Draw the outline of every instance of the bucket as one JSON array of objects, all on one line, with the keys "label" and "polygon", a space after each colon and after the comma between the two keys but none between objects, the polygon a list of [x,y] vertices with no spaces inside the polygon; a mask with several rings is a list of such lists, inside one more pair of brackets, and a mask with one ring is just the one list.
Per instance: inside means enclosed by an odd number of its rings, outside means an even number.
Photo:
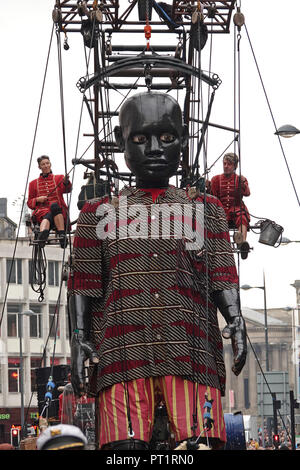
[{"label": "bucket", "polygon": [[224,417],[226,432],[226,442],[224,450],[246,450],[246,443],[244,426],[243,417],[241,413],[231,414],[233,413],[224,413]]},{"label": "bucket", "polygon": [[283,231],[283,227],[270,220],[267,219],[261,222],[261,231],[259,239],[259,242],[270,246],[274,246],[278,240]]}]

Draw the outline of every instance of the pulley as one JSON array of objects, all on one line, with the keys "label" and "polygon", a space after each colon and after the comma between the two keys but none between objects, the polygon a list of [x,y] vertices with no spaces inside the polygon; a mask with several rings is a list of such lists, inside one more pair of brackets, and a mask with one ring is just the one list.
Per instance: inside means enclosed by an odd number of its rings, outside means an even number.
[{"label": "pulley", "polygon": [[112,55],[112,50],[111,37],[109,37],[106,42],[105,45],[105,51],[106,55]]},{"label": "pulley", "polygon": [[151,74],[151,68],[150,64],[149,64],[145,66],[145,72],[144,70],[145,76],[145,83],[147,87],[148,91],[150,91],[152,83],[153,78]]},{"label": "pulley", "polygon": [[98,9],[93,10],[90,15],[91,16],[91,20],[94,21],[94,20],[98,22],[99,23],[101,23],[103,20],[103,14],[101,10],[97,8]]},{"label": "pulley", "polygon": [[180,39],[176,47],[175,54],[176,55],[174,55],[176,59],[180,59],[183,51],[183,45],[181,40]]},{"label": "pulley", "polygon": [[203,16],[201,12],[197,10],[195,10],[192,15],[192,23],[195,24],[199,21],[197,20],[203,21]]},{"label": "pulley", "polygon": [[245,22],[245,18],[243,14],[241,13],[240,8],[241,7],[238,7],[236,12],[233,18],[234,23],[238,28],[240,32],[242,26],[243,26]]},{"label": "pulley", "polygon": [[88,9],[86,1],[79,0],[77,3],[78,7],[77,8],[78,13],[81,17],[84,16],[90,17],[90,10]]},{"label": "pulley", "polygon": [[199,21],[197,20],[203,21],[203,8],[200,1],[199,0],[197,6],[192,15],[192,17],[191,19],[193,24],[195,24]]},{"label": "pulley", "polygon": [[61,22],[62,18],[61,10],[56,7],[52,12],[52,18],[54,23],[57,24],[60,22]]},{"label": "pulley", "polygon": [[66,33],[65,32],[65,37],[63,46],[64,48],[64,50],[69,50],[70,48],[69,44],[68,43],[68,38]]},{"label": "pulley", "polygon": [[211,19],[214,18],[215,18],[217,11],[218,11],[216,6],[215,3],[212,3],[211,5],[207,7],[207,17]]}]

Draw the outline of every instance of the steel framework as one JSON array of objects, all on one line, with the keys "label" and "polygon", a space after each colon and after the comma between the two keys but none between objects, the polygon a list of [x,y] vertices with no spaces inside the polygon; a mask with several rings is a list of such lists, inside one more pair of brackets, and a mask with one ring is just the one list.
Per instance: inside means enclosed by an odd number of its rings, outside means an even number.
[{"label": "steel framework", "polygon": [[[190,142],[184,152],[180,174],[182,188],[199,180],[199,169],[198,160],[208,122],[215,91],[221,84],[220,78],[212,72],[204,73],[201,69],[201,52],[210,34],[229,33],[232,14],[237,0],[223,1],[174,0],[166,9],[166,3],[149,0],[101,0],[56,0],[52,15],[57,31],[67,37],[69,33],[82,33],[85,47],[93,50],[93,71],[87,76],[81,77],[77,84],[87,106],[94,131],[86,135],[94,137],[94,159],[73,161],[74,164],[82,164],[94,172],[93,181],[99,182],[102,174],[110,181],[115,178],[132,179],[130,174],[120,174],[115,158],[119,150],[113,139],[112,122],[118,115],[118,109],[112,110],[107,101],[109,93],[142,89],[172,91],[183,93],[183,117],[190,130]],[[211,96],[206,117],[200,120],[200,88],[203,83],[211,88]],[[89,98],[85,95],[89,89]],[[198,148],[194,146],[198,139]],[[160,9],[163,4],[165,10]],[[129,78],[128,83],[123,81]]]}]

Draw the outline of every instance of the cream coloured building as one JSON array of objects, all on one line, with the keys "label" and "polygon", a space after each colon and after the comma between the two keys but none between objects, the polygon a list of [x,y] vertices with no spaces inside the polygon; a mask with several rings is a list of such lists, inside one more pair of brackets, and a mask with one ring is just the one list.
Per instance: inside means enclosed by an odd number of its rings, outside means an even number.
[{"label": "cream coloured building", "polygon": [[[68,255],[59,245],[46,245],[45,249],[46,261],[46,271],[44,291],[44,299],[39,301],[40,294],[33,290],[30,280],[32,273],[31,268],[32,264],[33,248],[30,244],[28,238],[19,238],[16,244],[16,239],[0,238],[0,317],[1,321],[0,352],[0,443],[7,437],[8,428],[12,425],[20,425],[20,408],[21,404],[20,383],[20,330],[21,314],[23,319],[22,350],[24,377],[24,406],[26,411],[29,406],[30,413],[28,423],[37,410],[37,393],[35,393],[36,369],[53,365],[68,364],[70,355],[69,342],[69,331],[66,304],[66,282],[61,280],[64,263]],[[29,310],[34,313],[29,316],[22,313]]]}]

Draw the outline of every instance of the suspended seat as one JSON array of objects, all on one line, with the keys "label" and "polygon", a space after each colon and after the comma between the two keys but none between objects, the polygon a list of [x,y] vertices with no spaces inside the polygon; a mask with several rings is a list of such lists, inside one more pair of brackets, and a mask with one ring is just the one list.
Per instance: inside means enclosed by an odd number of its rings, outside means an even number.
[{"label": "suspended seat", "polygon": [[26,220],[26,226],[28,231],[29,245],[32,246],[40,246],[44,247],[46,245],[53,245],[60,246],[63,248],[67,247],[68,236],[72,235],[75,231],[70,230],[72,225],[73,225],[78,221],[76,220],[69,224],[69,230],[66,230],[64,237],[65,239],[65,244],[62,243],[62,238],[56,229],[49,230],[49,234],[46,240],[39,240],[38,237],[40,233],[40,225],[37,221],[34,216],[27,215]]}]

